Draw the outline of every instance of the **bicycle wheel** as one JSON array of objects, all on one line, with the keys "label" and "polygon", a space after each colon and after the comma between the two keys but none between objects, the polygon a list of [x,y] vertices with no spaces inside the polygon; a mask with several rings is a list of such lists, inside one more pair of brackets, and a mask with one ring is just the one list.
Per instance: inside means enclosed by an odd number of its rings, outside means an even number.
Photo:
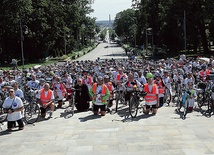
[{"label": "bicycle wheel", "polygon": [[3,108],[1,104],[0,106],[0,123],[1,123],[5,121],[6,121],[7,115],[7,113],[5,113]]},{"label": "bicycle wheel", "polygon": [[165,88],[164,97],[164,101],[167,105],[168,103],[168,107],[170,103],[172,98],[170,91],[168,88]]},{"label": "bicycle wheel", "polygon": [[178,95],[176,103],[176,104],[177,109],[179,112],[182,106],[182,97],[181,93],[178,93]]},{"label": "bicycle wheel", "polygon": [[116,102],[115,100],[116,103],[115,112],[119,111],[118,110],[119,103],[120,104],[124,104],[125,100],[123,98],[121,94],[121,92],[117,92],[116,97]]},{"label": "bicycle wheel", "polygon": [[74,98],[72,101],[68,101],[71,103],[69,103],[71,107],[71,112],[73,117],[74,113]]},{"label": "bicycle wheel", "polygon": [[34,103],[31,103],[29,104],[25,107],[24,116],[25,121],[29,124],[33,124],[34,123],[38,120],[40,112],[40,108],[39,108],[38,104]]},{"label": "bicycle wheel", "polygon": [[203,96],[205,96],[201,93],[198,93],[197,96],[197,104],[200,109],[202,108],[200,107],[202,107],[204,103],[202,102],[204,102],[203,99],[204,101]]},{"label": "bicycle wheel", "polygon": [[183,114],[183,119],[186,119],[187,112],[188,104],[188,100],[185,101],[185,102]]},{"label": "bicycle wheel", "polygon": [[130,99],[129,106],[129,112],[132,118],[135,118],[137,115],[138,109],[139,101],[136,96],[134,96]]},{"label": "bicycle wheel", "polygon": [[211,98],[209,101],[208,99],[208,103],[206,113],[207,113],[207,117],[211,117],[213,110],[213,102],[214,102]]}]

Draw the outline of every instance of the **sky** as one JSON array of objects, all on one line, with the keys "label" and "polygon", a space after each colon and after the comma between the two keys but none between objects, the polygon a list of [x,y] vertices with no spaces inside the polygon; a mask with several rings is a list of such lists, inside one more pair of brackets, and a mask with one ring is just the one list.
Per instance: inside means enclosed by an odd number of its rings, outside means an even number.
[{"label": "sky", "polygon": [[118,13],[129,8],[131,8],[132,2],[132,0],[94,0],[94,4],[93,2],[92,7],[94,9],[94,13],[91,13],[90,16],[92,17],[96,17],[98,21],[99,20],[108,20],[109,18],[109,13],[111,16],[111,20],[114,20],[117,13]]}]

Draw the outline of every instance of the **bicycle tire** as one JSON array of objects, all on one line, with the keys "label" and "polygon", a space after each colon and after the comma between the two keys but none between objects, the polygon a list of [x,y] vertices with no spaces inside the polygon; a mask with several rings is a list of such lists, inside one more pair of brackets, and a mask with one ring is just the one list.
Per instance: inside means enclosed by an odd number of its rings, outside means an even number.
[{"label": "bicycle tire", "polygon": [[132,118],[135,118],[137,115],[138,111],[138,107],[139,103],[137,102],[139,102],[136,96],[134,96],[130,99],[129,106],[129,112]]},{"label": "bicycle tire", "polygon": [[71,103],[71,108],[72,112],[71,112],[73,117],[74,113],[74,100],[69,102],[71,102],[70,105]]},{"label": "bicycle tire", "polygon": [[204,104],[204,102],[203,99],[204,101],[203,97],[204,95],[200,93],[197,95],[197,104],[200,109]]},{"label": "bicycle tire", "polygon": [[186,119],[187,112],[188,104],[188,100],[186,100],[185,103],[183,114],[183,119]]},{"label": "bicycle tire", "polygon": [[118,110],[119,98],[120,96],[118,91],[116,95],[116,100],[115,101],[116,103],[115,112],[119,111]]},{"label": "bicycle tire", "polygon": [[[166,104],[168,104],[169,107],[170,103],[172,99],[172,96],[169,89],[168,88],[165,88],[165,92],[164,92],[164,101]],[[167,94],[167,90],[169,93]],[[167,94],[167,95],[166,94]]]},{"label": "bicycle tire", "polygon": [[182,106],[182,96],[180,92],[178,95],[176,105],[178,110],[179,109],[180,110]]},{"label": "bicycle tire", "polygon": [[7,113],[5,113],[3,107],[2,108],[4,100],[4,96],[1,92],[0,94],[0,123],[5,122],[7,118]]},{"label": "bicycle tire", "polygon": [[0,123],[2,123],[6,121],[7,117],[7,112],[6,114],[1,106],[0,108]]},{"label": "bicycle tire", "polygon": [[211,98],[208,102],[208,103],[207,107],[208,105],[207,109],[208,117],[211,117],[213,109],[213,107],[212,109],[213,103],[214,102]]},{"label": "bicycle tire", "polygon": [[25,108],[24,115],[24,119],[28,124],[32,124],[34,123],[38,120],[40,112],[40,106],[39,108],[38,104],[34,103],[32,103],[28,104]]}]

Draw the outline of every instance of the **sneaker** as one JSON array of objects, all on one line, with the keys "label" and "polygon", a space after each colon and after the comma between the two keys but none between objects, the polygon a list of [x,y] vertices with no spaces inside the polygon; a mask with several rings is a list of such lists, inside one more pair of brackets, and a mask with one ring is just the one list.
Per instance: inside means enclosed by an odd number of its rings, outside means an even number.
[{"label": "sneaker", "polygon": [[53,113],[52,110],[49,114],[49,118],[51,118]]},{"label": "sneaker", "polygon": [[46,114],[41,114],[41,118],[45,118]]}]

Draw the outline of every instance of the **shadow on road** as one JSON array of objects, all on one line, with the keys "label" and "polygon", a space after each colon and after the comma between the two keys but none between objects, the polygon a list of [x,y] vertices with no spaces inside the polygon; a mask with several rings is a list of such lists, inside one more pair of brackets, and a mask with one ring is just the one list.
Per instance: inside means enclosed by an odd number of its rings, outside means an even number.
[{"label": "shadow on road", "polygon": [[126,54],[124,53],[120,53],[122,54],[111,54],[103,55],[104,57],[107,56],[119,56],[117,57],[122,56],[126,56]]},{"label": "shadow on road", "polygon": [[125,118],[121,120],[115,120],[115,119],[111,121],[120,121],[126,123],[124,122],[129,122],[138,121],[142,119],[146,119],[150,117],[154,116],[156,115],[150,114],[147,115],[142,113],[143,112],[138,111],[138,115],[134,118],[133,119],[129,113],[129,108],[127,107],[123,108],[125,106],[119,107],[117,113],[114,111],[110,114],[118,114],[119,116]]},{"label": "shadow on road", "polygon": [[17,132],[22,130],[16,129],[14,129],[11,131],[4,130],[0,132],[0,136],[8,135],[14,133],[12,132]]},{"label": "shadow on road", "polygon": [[99,115],[93,115],[95,114],[84,117],[81,117],[79,118],[80,122],[85,122],[91,120],[97,119],[103,117]]}]

